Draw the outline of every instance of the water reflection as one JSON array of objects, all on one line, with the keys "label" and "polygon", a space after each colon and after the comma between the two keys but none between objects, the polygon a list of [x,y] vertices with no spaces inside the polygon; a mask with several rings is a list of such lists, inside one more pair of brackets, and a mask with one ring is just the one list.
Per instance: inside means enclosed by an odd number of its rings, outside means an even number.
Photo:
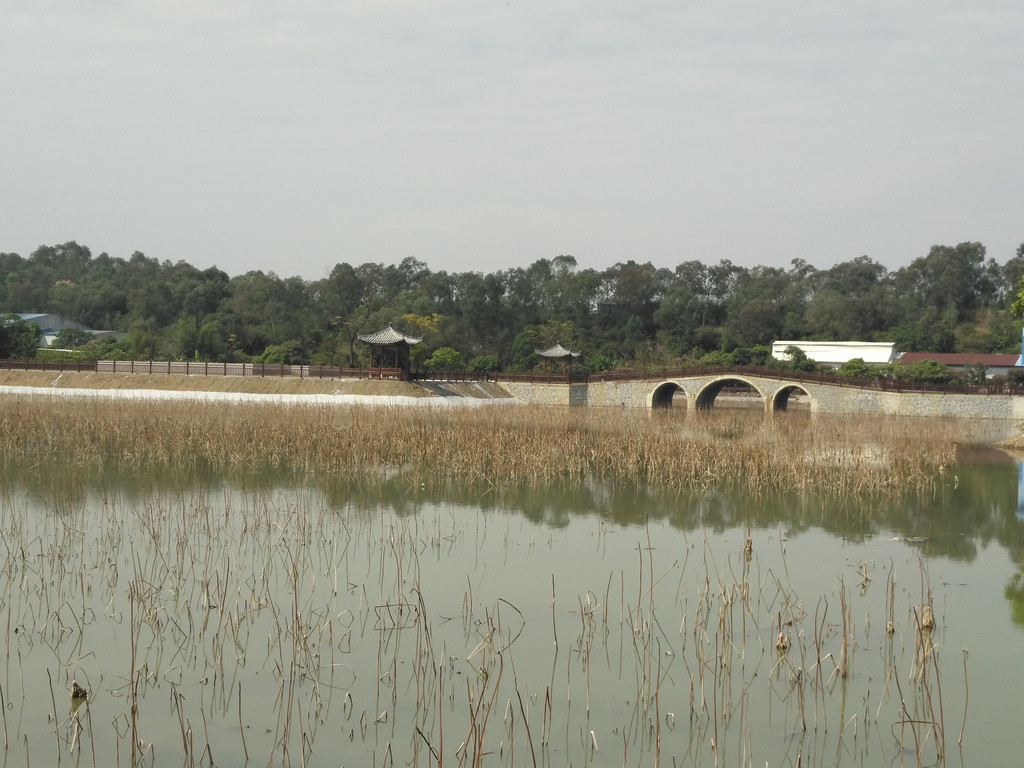
[{"label": "water reflection", "polygon": [[128,502],[144,500],[155,493],[190,494],[198,488],[213,492],[221,487],[255,494],[281,487],[307,488],[322,493],[330,507],[371,516],[383,508],[400,517],[416,516],[424,509],[446,504],[519,514],[531,522],[556,529],[566,528],[574,518],[593,516],[628,527],[663,520],[683,531],[706,529],[719,533],[735,527],[779,528],[787,538],[815,528],[849,541],[861,541],[884,532],[905,539],[922,541],[928,554],[969,562],[993,541],[1005,548],[1014,562],[1024,567],[1024,463],[995,448],[972,447],[959,450],[957,465],[926,494],[910,493],[900,497],[868,494],[857,498],[790,492],[752,496],[712,487],[695,493],[619,483],[592,481],[577,487],[559,483],[506,485],[468,484],[394,471],[373,477],[303,476],[270,468],[226,475],[198,464],[171,471],[126,473],[112,463],[91,470],[61,466],[5,467],[3,473],[5,493],[21,490],[35,497],[55,514],[79,510],[90,496],[116,494]]},{"label": "water reflection", "polygon": [[[961,686],[959,649],[971,646],[971,689],[992,691],[1005,677],[1004,652],[1024,640],[1024,526],[1019,517],[1020,463],[996,451],[964,451],[958,464],[926,494],[851,498],[782,493],[755,497],[711,487],[692,493],[593,481],[580,487],[463,485],[393,470],[372,478],[299,476],[268,470],[224,476],[198,466],[157,474],[37,467],[3,470],[6,578],[13,660],[0,681],[27,714],[12,742],[53,739],[51,691],[31,683],[57,668],[56,687],[84,684],[90,696],[62,725],[67,748],[92,737],[91,707],[104,724],[99,764],[112,764],[110,744],[127,749],[126,678],[137,681],[148,739],[156,732],[164,755],[201,720],[220,759],[238,763],[242,736],[254,753],[295,750],[281,765],[299,764],[303,744],[363,764],[382,764],[381,755],[446,764],[432,750],[439,745],[440,704],[450,733],[477,701],[496,700],[493,755],[517,738],[519,753],[495,764],[523,764],[523,730],[497,733],[499,716],[527,718],[555,708],[554,740],[544,740],[544,764],[623,764],[619,741],[633,764],[684,764],[707,764],[711,738],[742,761],[720,752],[722,762],[823,765],[901,764],[896,739],[910,723],[932,722],[928,688],[914,681],[917,610],[934,599],[936,625],[926,637],[937,681],[941,659],[948,748],[966,708],[966,679]],[[971,764],[994,763],[1024,691],[970,706]],[[837,677],[848,635],[853,666]],[[167,729],[155,727],[170,698],[174,710]],[[302,716],[299,739],[290,724],[293,711]],[[796,728],[807,717],[830,727]],[[186,764],[204,747],[188,743]]]}]

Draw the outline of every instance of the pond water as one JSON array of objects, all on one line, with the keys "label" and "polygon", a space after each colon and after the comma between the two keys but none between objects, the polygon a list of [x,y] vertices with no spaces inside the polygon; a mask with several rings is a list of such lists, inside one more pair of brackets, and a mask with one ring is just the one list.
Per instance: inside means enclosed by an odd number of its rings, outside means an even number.
[{"label": "pond water", "polygon": [[[931,493],[898,499],[749,498],[713,491],[692,495],[611,485],[575,489],[459,487],[431,491],[400,475],[365,484],[337,480],[301,484],[271,477],[226,479],[201,475],[147,477],[54,470],[7,471],[0,509],[0,618],[7,626],[7,651],[0,673],[5,765],[423,765],[666,766],[1005,765],[1019,753],[1024,690],[1014,661],[1024,648],[1024,509],[1018,465],[997,451],[965,454],[953,473]],[[88,694],[73,700],[73,682]]]}]

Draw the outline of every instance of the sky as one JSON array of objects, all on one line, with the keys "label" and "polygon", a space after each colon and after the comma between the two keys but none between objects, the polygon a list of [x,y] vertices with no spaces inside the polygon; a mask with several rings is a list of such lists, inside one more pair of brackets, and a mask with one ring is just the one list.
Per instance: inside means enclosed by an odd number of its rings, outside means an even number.
[{"label": "sky", "polygon": [[598,271],[629,259],[668,268],[689,260],[787,267],[797,258],[823,269],[865,254],[892,270],[928,253],[931,245],[980,241],[999,264],[1011,259],[1024,240],[1024,8],[1020,0],[863,0],[859,2],[720,0],[554,0],[307,0],[296,4],[258,0],[0,0],[0,251],[28,256],[39,246],[74,241],[124,259],[133,253],[238,274],[255,270],[319,280],[338,262],[396,264],[411,255],[435,271],[490,273],[565,254]]}]

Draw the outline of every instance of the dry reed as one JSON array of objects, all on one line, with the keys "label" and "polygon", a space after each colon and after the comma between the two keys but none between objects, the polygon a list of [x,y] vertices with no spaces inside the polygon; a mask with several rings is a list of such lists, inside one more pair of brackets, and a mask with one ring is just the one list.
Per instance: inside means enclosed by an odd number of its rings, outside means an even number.
[{"label": "dry reed", "polygon": [[353,476],[406,472],[432,483],[449,479],[488,483],[617,480],[683,489],[736,488],[756,495],[784,489],[821,493],[928,491],[952,466],[958,433],[942,422],[893,418],[778,416],[774,418],[742,411],[666,415],[638,410],[528,407],[426,408],[191,403],[187,406],[139,401],[66,401],[10,396],[0,403],[0,430],[7,438],[0,447],[0,459],[6,464],[30,465],[59,456],[69,469],[114,463],[126,468],[207,467],[226,472],[269,467],[305,474]]},{"label": "dry reed", "polygon": [[[854,604],[896,616],[893,566],[880,601],[813,579],[803,599],[791,581],[783,532],[744,526],[720,542],[707,533],[682,555],[657,523],[621,529],[615,560],[560,577],[542,572],[532,587],[512,583],[538,560],[490,579],[438,580],[438,571],[469,569],[466,557],[487,538],[464,534],[490,516],[458,519],[446,509],[401,518],[378,510],[367,517],[340,514],[310,494],[227,496],[220,502],[205,489],[137,503],[106,495],[102,509],[39,519],[44,528],[26,532],[21,513],[0,504],[0,587],[15,639],[38,638],[45,664],[58,663],[64,680],[82,679],[87,658],[98,667],[90,688],[105,711],[118,712],[99,738],[107,756],[124,754],[141,767],[169,753],[187,766],[240,762],[251,752],[283,766],[318,763],[340,744],[369,765],[477,765],[652,764],[760,764],[758,753],[778,754],[773,764],[839,765],[844,751],[856,765],[890,763],[897,748],[912,750],[916,760],[945,753],[940,657],[934,648],[902,652],[889,633],[880,638],[881,658],[856,649],[868,639],[853,628]],[[13,686],[20,711],[36,687],[18,678],[26,667],[20,660],[0,669],[0,705]],[[911,561],[909,583],[920,573],[921,595],[901,591],[911,617],[934,602],[924,562]],[[116,624],[120,655],[101,660],[82,651],[108,639],[102,626]],[[90,719],[58,742],[58,750],[95,746]],[[525,545],[505,526],[488,559]],[[59,728],[52,685],[47,710],[46,746]],[[877,757],[857,742],[859,728],[886,743]],[[863,695],[865,718],[847,717],[847,701]],[[886,683],[880,693],[856,681],[874,676]],[[25,557],[51,537],[45,557]],[[837,747],[833,756],[821,749],[827,733]],[[86,612],[86,589],[95,591],[95,608]],[[943,632],[942,613],[926,639]],[[788,744],[777,744],[780,731],[794,734]],[[250,698],[242,707],[242,681]]]}]

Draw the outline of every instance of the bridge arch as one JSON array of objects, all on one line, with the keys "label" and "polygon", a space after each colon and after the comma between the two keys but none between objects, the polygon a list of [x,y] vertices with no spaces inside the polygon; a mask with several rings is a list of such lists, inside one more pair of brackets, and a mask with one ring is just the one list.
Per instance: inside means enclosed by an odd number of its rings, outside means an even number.
[{"label": "bridge arch", "polygon": [[753,390],[760,398],[760,402],[767,408],[770,401],[764,391],[754,382],[743,376],[731,376],[727,375],[715,378],[704,386],[696,393],[696,409],[707,409],[713,407],[715,401],[722,390],[730,386],[740,384]]},{"label": "bridge arch", "polygon": [[805,386],[797,384],[786,384],[776,391],[771,400],[771,408],[772,412],[779,411],[786,411],[790,404],[791,397],[806,397],[808,403],[813,408],[813,399]]},{"label": "bridge arch", "polygon": [[[673,381],[667,381],[660,384],[649,396],[649,405],[653,409],[669,408],[680,402],[686,407],[686,393],[682,386]],[[682,393],[681,397],[678,393]]]}]

